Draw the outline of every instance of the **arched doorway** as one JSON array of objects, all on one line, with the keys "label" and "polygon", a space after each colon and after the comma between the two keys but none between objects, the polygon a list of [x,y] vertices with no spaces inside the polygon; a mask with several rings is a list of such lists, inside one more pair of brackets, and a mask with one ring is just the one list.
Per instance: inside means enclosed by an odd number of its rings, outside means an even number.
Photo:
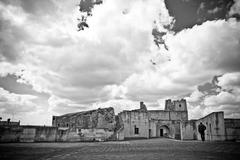
[{"label": "arched doorway", "polygon": [[159,125],[157,128],[157,137],[169,137],[169,135],[170,131],[168,126],[166,125]]}]

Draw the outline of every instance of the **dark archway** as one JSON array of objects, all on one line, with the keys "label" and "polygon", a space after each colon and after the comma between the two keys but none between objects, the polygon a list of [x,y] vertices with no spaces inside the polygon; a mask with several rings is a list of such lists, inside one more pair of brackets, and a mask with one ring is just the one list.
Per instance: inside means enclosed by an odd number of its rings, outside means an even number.
[{"label": "dark archway", "polygon": [[156,132],[157,130],[157,137],[169,137],[170,130],[168,126],[166,125],[158,125],[157,128]]}]

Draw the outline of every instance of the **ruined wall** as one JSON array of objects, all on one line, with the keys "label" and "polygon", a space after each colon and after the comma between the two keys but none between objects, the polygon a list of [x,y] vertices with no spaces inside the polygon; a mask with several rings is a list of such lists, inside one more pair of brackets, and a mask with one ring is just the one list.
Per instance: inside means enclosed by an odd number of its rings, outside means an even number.
[{"label": "ruined wall", "polygon": [[235,141],[240,140],[240,119],[224,119],[225,129],[226,140],[228,140]]},{"label": "ruined wall", "polygon": [[[164,136],[172,138],[180,139],[181,138],[180,127],[180,121],[184,121],[188,120],[188,113],[186,107],[186,101],[184,100],[171,102],[171,100],[167,100],[166,106],[175,104],[178,105],[182,104],[184,109],[184,111],[174,111],[175,109],[174,107],[173,110],[149,110],[149,112],[145,106],[143,110],[143,106],[141,101],[140,105],[140,109],[129,111],[124,111],[119,114],[119,117],[122,119],[123,123],[123,127],[124,137],[127,138],[144,138],[159,137],[164,135]],[[138,128],[139,131],[140,132],[136,134],[135,128]],[[164,133],[159,134],[163,131]]]},{"label": "ruined wall", "polygon": [[148,111],[149,117],[150,119],[165,120],[188,120],[188,112],[186,111],[171,111],[155,110],[150,110]]},{"label": "ruined wall", "polygon": [[[196,125],[197,127],[200,123],[201,122],[206,126],[205,135],[205,139],[208,140],[212,141],[225,140],[225,130],[224,117],[224,113],[222,112],[214,112],[196,121]],[[201,137],[198,131],[197,138],[199,140],[201,140]]]},{"label": "ruined wall", "polygon": [[157,122],[159,121],[155,120],[151,120],[150,118],[149,125],[150,133],[149,138],[153,138],[157,137]]},{"label": "ruined wall", "polygon": [[84,138],[81,140],[90,141],[105,141],[109,139],[113,134],[113,131],[109,131],[105,129],[81,129],[81,136]]},{"label": "ruined wall", "polygon": [[36,128],[23,128],[23,131],[21,135],[20,136],[20,142],[34,142],[36,134]]},{"label": "ruined wall", "polygon": [[148,132],[149,128],[148,112],[136,111],[124,111],[119,114],[119,117],[122,119],[124,127],[124,137],[125,139],[130,138],[148,138],[149,134]]},{"label": "ruined wall", "polygon": [[125,136],[124,138],[124,132],[123,128],[119,130],[116,132],[116,140],[121,140],[119,141],[124,140]]},{"label": "ruined wall", "polygon": [[21,133],[22,133],[22,128],[19,126],[0,126],[0,142],[19,142]]},{"label": "ruined wall", "polygon": [[151,137],[162,137],[160,133],[160,129],[163,129],[163,137],[173,138],[178,139],[180,139],[181,135],[180,130],[180,121],[170,120],[150,120]]},{"label": "ruined wall", "polygon": [[[99,135],[102,134],[101,139],[105,140],[108,134],[113,134],[116,126],[115,116],[114,109],[111,107],[107,108],[101,108],[94,110],[82,112],[73,113],[67,114],[60,116],[53,116],[52,126],[56,126],[60,128],[60,130],[57,138],[58,140],[59,141],[87,141],[94,140],[93,136],[97,136],[95,138],[99,139]],[[87,134],[83,134],[82,131],[87,131],[83,133],[89,133],[89,137]],[[103,135],[102,131],[105,131]],[[99,130],[101,130],[101,133],[100,132]]]},{"label": "ruined wall", "polygon": [[70,129],[70,131],[75,132],[79,129],[93,129],[91,128],[103,129],[114,130],[115,126],[115,116],[114,109],[111,107],[107,108],[100,109],[102,108],[100,108],[96,110],[94,110],[83,112],[73,113],[60,116],[53,116],[53,118],[52,125],[58,127],[66,127]]},{"label": "ruined wall", "polygon": [[159,110],[150,110],[148,111],[149,119],[164,120],[169,120],[170,118],[170,112],[169,111]]},{"label": "ruined wall", "polygon": [[188,120],[188,112],[186,111],[170,111],[170,119],[168,120],[183,120],[184,121]]},{"label": "ruined wall", "polygon": [[46,142],[51,142],[56,140],[57,130],[57,128],[56,127],[36,126],[4,126],[6,127],[0,126],[0,142]]},{"label": "ruined wall", "polygon": [[188,121],[182,121],[180,125],[181,129],[181,139],[184,140],[197,140],[197,133],[198,135],[197,131],[196,122],[198,120],[192,120]]},{"label": "ruined wall", "polygon": [[181,122],[181,135],[183,140],[201,140],[201,137],[199,132],[198,131],[198,126],[200,123],[201,122],[206,126],[205,135],[205,140],[212,141],[220,141],[225,140],[225,132],[224,117],[224,113],[222,112],[214,112],[198,120],[194,120],[186,121]]},{"label": "ruined wall", "polygon": [[52,142],[56,141],[57,133],[57,127],[45,126],[21,126],[23,130],[22,134],[21,132],[20,141],[23,142]]}]

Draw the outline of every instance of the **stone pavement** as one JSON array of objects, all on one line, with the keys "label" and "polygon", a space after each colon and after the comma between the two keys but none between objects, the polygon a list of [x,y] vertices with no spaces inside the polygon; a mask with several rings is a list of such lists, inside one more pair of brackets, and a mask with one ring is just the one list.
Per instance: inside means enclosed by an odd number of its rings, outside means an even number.
[{"label": "stone pavement", "polygon": [[117,142],[107,142],[85,143],[16,143],[0,144],[0,159],[21,159],[26,160],[30,159],[47,160],[63,160],[61,159],[73,160],[77,159],[84,160],[99,160],[103,159],[110,160],[114,159],[115,160],[165,160],[214,160],[212,159],[221,160],[235,160],[239,159],[240,155],[240,142],[211,142],[189,141],[180,141],[168,139],[150,139],[148,140],[137,140]]}]

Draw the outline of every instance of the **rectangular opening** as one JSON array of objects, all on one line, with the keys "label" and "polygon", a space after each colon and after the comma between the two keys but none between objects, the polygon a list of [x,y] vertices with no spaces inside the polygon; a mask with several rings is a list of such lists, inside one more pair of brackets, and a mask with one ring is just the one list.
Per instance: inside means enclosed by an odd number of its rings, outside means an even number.
[{"label": "rectangular opening", "polygon": [[160,135],[162,138],[163,134],[163,129],[160,129]]},{"label": "rectangular opening", "polygon": [[139,128],[136,127],[136,124],[134,127],[134,134],[139,134]]}]

